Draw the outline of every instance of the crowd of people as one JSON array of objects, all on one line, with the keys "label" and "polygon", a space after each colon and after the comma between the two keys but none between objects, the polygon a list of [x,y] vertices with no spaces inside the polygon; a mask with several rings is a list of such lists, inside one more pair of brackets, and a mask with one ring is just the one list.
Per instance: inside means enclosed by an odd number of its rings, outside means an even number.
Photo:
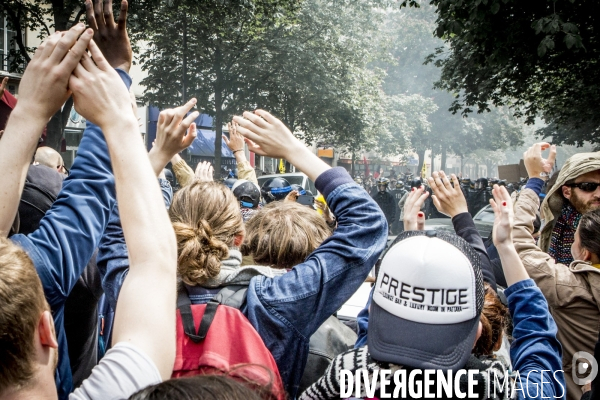
[{"label": "crowd of people", "polygon": [[[482,183],[473,191],[484,191],[495,216],[492,244],[485,244],[474,224],[469,183],[438,170],[425,180],[397,181],[393,191],[387,178],[378,179],[376,193],[370,193],[342,168],[331,168],[301,143],[279,119],[262,109],[232,117],[226,142],[236,158],[238,179],[215,181],[213,166],[201,162],[194,172],[179,155],[196,137],[196,99],[160,113],[156,140],[149,153],[144,148],[129,91],[132,54],[126,28],[127,2],[123,0],[117,21],[112,14],[112,3],[85,1],[89,28],[81,24],[49,36],[38,48],[24,74],[17,103],[0,141],[1,185],[0,238],[0,397],[9,399],[42,398],[79,399],[285,399],[388,398],[384,382],[375,377],[400,372],[423,387],[429,379],[416,371],[441,370],[456,374],[454,394],[435,382],[432,391],[439,398],[462,398],[468,392],[478,399],[600,397],[597,379],[583,380],[574,362],[585,352],[600,357],[600,290],[600,153],[578,154],[570,158],[551,181],[557,148],[538,142],[523,155],[529,179],[511,194],[506,185]],[[36,145],[44,126],[70,95],[87,124],[75,161],[68,172],[59,153]],[[286,160],[313,180],[318,194],[276,177],[259,187],[255,172],[246,159],[244,148],[260,155]],[[337,312],[365,282],[373,283],[370,297],[355,321],[337,318]],[[450,218],[456,233],[426,231],[423,226],[434,211]],[[421,398],[410,386],[393,381],[394,397]],[[180,186],[175,191],[166,176],[168,162]],[[349,374],[366,380],[349,386],[341,378]],[[390,227],[398,236],[388,245]]]}]

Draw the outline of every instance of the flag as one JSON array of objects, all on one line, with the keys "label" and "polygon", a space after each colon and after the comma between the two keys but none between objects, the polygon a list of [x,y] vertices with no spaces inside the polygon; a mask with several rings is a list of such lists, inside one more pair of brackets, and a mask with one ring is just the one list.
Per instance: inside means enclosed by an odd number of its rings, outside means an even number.
[{"label": "flag", "polygon": [[427,166],[425,162],[424,161],[421,173],[421,178],[424,179],[426,178],[427,168]]},{"label": "flag", "polygon": [[283,159],[280,159],[279,167],[279,171],[282,175],[283,174],[286,172],[284,161]]}]

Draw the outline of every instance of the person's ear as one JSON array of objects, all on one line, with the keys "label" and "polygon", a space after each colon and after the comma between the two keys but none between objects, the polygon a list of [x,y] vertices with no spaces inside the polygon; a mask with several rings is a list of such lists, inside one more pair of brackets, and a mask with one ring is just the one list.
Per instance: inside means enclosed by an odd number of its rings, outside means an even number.
[{"label": "person's ear", "polygon": [[581,257],[582,261],[590,261],[592,257],[592,253],[588,250],[584,248],[582,248],[581,251]]},{"label": "person's ear", "polygon": [[571,187],[570,187],[563,185],[562,188],[562,193],[564,197],[568,200],[570,200],[571,194]]},{"label": "person's ear", "polygon": [[234,237],[234,247],[240,247],[242,244],[244,240],[245,234],[245,232],[243,232],[236,234]]},{"label": "person's ear", "polygon": [[51,313],[48,311],[44,311],[41,316],[38,325],[38,329],[40,341],[42,345],[57,349],[58,345],[54,326],[54,322]]}]

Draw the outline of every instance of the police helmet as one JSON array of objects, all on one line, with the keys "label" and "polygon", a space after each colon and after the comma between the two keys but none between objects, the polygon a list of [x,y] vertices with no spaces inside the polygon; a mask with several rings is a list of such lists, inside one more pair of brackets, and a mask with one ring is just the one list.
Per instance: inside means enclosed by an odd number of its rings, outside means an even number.
[{"label": "police helmet", "polygon": [[279,200],[283,200],[292,189],[291,185],[286,179],[279,177],[275,177],[269,179],[264,182],[261,188],[261,193],[264,200],[268,203]]},{"label": "police helmet", "polygon": [[297,184],[292,184],[290,185],[292,189],[290,190],[294,190],[298,191],[299,195],[305,195],[307,194],[306,191],[301,185]]}]

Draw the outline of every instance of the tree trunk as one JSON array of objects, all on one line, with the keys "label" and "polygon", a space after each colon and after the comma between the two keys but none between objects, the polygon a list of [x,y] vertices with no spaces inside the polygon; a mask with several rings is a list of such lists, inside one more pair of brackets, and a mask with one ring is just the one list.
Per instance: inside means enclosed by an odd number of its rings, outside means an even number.
[{"label": "tree trunk", "polygon": [[222,103],[222,99],[221,92],[217,92],[215,95],[215,107],[216,111],[215,116],[215,129],[216,133],[215,138],[215,164],[214,166],[215,172],[217,171],[215,179],[221,179],[221,156],[222,136],[223,116]]},{"label": "tree trunk", "polygon": [[215,51],[215,67],[214,69],[216,73],[215,92],[215,129],[216,133],[215,138],[215,162],[214,167],[216,174],[216,179],[221,179],[221,156],[222,136],[223,114],[222,105],[223,107],[223,98],[222,87],[223,77],[221,51],[218,46]]},{"label": "tree trunk", "polygon": [[187,101],[186,77],[187,73],[187,25],[186,12],[184,9],[183,14],[183,23],[182,46],[182,104],[186,103]]},{"label": "tree trunk", "polygon": [[441,155],[441,164],[440,168],[443,172],[444,171],[446,170],[446,166],[447,150],[446,145],[444,145],[442,146]]},{"label": "tree trunk", "polygon": [[356,155],[354,151],[352,151],[351,168],[351,176],[354,177],[355,175],[355,165]]},{"label": "tree trunk", "polygon": [[420,150],[417,150],[417,155],[419,159],[419,163],[416,175],[421,176],[422,169],[423,169],[425,153],[427,151],[424,149]]}]

